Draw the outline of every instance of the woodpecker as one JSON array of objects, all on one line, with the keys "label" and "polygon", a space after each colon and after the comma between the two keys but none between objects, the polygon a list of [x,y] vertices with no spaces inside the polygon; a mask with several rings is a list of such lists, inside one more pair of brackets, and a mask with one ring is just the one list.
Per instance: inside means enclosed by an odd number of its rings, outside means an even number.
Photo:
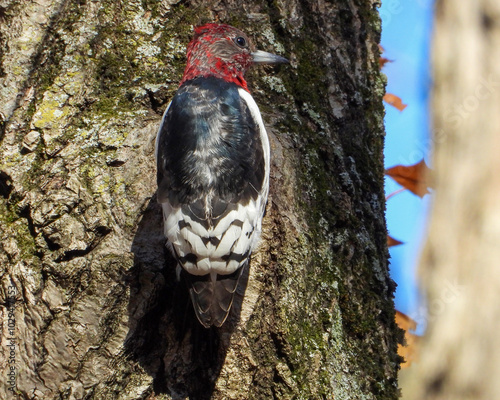
[{"label": "woodpecker", "polygon": [[267,52],[255,50],[248,37],[241,31],[229,25],[211,23],[195,28],[194,37],[187,47],[187,64],[178,90],[165,111],[156,139],[155,152],[157,164],[157,198],[163,209],[164,231],[168,246],[178,263],[178,272],[187,278],[191,300],[198,320],[205,328],[222,326],[228,315],[242,274],[259,239],[269,190],[270,150],[269,141],[259,109],[248,89],[244,74],[252,64],[269,63],[288,63],[287,59]]}]

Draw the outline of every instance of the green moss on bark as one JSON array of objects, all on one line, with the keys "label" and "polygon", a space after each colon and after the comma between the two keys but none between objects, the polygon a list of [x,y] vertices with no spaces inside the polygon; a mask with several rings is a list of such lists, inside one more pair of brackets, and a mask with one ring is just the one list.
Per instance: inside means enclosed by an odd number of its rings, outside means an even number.
[{"label": "green moss on bark", "polygon": [[[285,320],[276,325],[290,327],[279,335],[279,344],[269,343],[270,348],[281,347],[279,359],[285,361],[291,372],[291,378],[304,394],[302,398],[323,398],[327,393],[316,388],[336,386],[335,399],[351,398],[353,385],[368,398],[397,399],[396,369],[399,359],[396,352],[401,336],[394,322],[394,307],[392,299],[394,284],[388,275],[385,236],[383,178],[384,112],[382,103],[385,81],[378,68],[378,41],[380,37],[380,22],[377,12],[359,4],[360,15],[352,15],[352,10],[339,4],[338,36],[352,43],[360,32],[353,31],[353,18],[361,18],[361,34],[367,45],[343,64],[339,60],[328,66],[323,63],[325,41],[308,23],[308,31],[292,41],[277,28],[275,35],[297,62],[296,69],[281,69],[280,77],[289,98],[295,103],[284,107],[282,98],[266,91],[267,102],[276,106],[260,109],[271,114],[296,108],[299,116],[290,113],[274,127],[276,132],[287,133],[300,154],[297,171],[297,209],[303,210],[309,233],[300,242],[299,248],[280,248],[277,262],[285,280],[281,285],[299,298],[300,306],[294,307],[286,301],[277,314]],[[345,382],[346,367],[350,371],[362,371],[366,378]],[[344,104],[342,112],[334,111],[328,96],[344,96],[333,100]],[[364,70],[354,73],[347,68],[361,61]],[[326,367],[313,378],[316,362]],[[286,384],[280,380],[281,392],[286,393]],[[333,83],[326,78],[328,73],[338,80]],[[337,89],[337,93],[327,92],[327,86]],[[386,334],[390,336],[390,347],[386,347]],[[300,292],[310,293],[309,297],[301,298]]]}]

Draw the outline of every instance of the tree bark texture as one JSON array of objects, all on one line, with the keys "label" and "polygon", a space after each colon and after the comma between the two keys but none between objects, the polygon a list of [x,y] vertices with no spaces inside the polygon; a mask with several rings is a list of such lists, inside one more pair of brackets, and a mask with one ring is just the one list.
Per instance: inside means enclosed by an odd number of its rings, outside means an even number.
[{"label": "tree bark texture", "polygon": [[[323,1],[238,1],[112,0],[4,0],[0,2],[1,36],[1,98],[0,203],[2,330],[0,398],[13,397],[7,379],[11,332],[15,338],[14,355],[16,397],[35,399],[396,399],[397,347],[400,336],[394,323],[393,284],[388,275],[383,185],[383,80],[378,67],[380,28],[376,2],[363,0]],[[196,321],[184,286],[175,280],[175,265],[165,250],[160,209],[155,194],[154,138],[164,109],[179,85],[185,62],[185,48],[192,35],[192,27],[210,21],[226,22],[247,32],[260,49],[284,55],[292,61],[290,67],[256,68],[246,77],[267,124],[272,148],[271,188],[260,248],[252,258],[246,293],[230,320],[220,329],[205,330]],[[15,327],[9,332],[9,312],[14,306]]]},{"label": "tree bark texture", "polygon": [[419,360],[404,392],[406,399],[467,399],[482,400],[500,398],[500,347],[498,336],[500,329],[500,274],[498,269],[500,228],[500,84],[500,3],[487,0],[455,2],[450,0],[437,1],[433,47],[434,88],[432,109],[434,116],[433,141],[435,145],[434,166],[435,197],[432,210],[429,235],[421,264],[421,274],[428,297],[429,323]]}]

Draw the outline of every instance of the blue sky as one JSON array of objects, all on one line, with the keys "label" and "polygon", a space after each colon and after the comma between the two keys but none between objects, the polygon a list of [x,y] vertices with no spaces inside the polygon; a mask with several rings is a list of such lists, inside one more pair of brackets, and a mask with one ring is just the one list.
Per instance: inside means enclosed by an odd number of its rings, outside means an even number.
[{"label": "blue sky", "polygon": [[[385,166],[388,168],[398,164],[409,165],[417,163],[424,157],[429,165],[429,127],[428,102],[430,83],[429,66],[430,41],[434,0],[384,0],[380,9],[382,20],[382,37],[381,44],[385,51],[384,56],[394,62],[384,65],[383,71],[388,77],[387,92],[399,96],[408,107],[402,112],[386,104],[386,133]],[[419,306],[419,299],[415,278],[416,268],[425,228],[426,215],[429,201],[428,195],[421,199],[410,192],[405,191],[389,199],[387,205],[387,222],[390,235],[406,244],[390,248],[391,260],[391,275],[398,285],[395,299],[396,309],[409,315],[414,314]],[[386,177],[386,196],[401,187],[391,179]],[[420,325],[417,331],[421,331],[424,327]]]}]

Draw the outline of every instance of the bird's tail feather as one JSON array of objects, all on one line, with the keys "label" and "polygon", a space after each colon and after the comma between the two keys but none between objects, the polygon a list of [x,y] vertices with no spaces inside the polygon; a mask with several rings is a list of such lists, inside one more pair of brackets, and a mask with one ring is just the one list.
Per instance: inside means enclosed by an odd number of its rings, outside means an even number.
[{"label": "bird's tail feather", "polygon": [[243,271],[247,264],[246,263],[231,275],[207,275],[200,277],[187,274],[190,285],[190,295],[196,315],[199,321],[204,327],[209,328],[212,326],[220,327],[228,317]]}]

